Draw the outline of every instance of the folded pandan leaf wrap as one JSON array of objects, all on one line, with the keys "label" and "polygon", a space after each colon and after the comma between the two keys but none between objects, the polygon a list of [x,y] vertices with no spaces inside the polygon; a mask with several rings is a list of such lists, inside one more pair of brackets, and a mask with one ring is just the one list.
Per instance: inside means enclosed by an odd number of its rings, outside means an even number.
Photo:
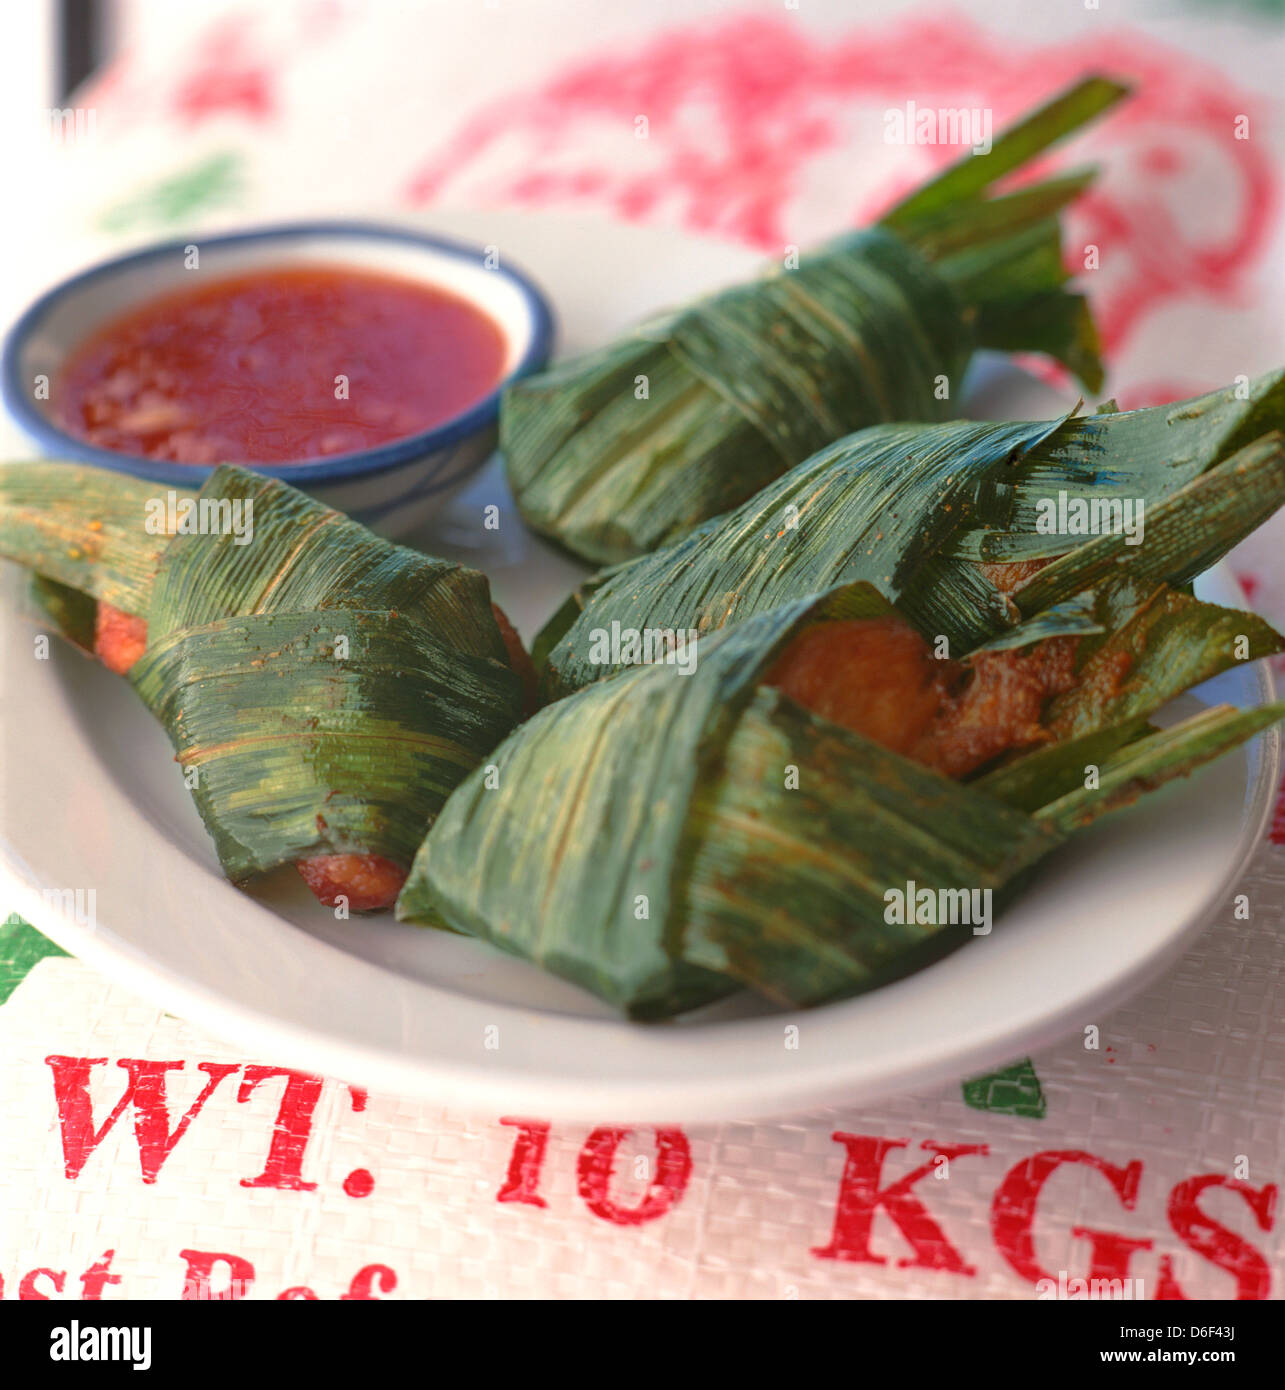
[{"label": "folded pandan leaf wrap", "polygon": [[407,863],[451,789],[504,737],[520,718],[521,690],[491,610],[488,583],[482,574],[393,544],[285,484],[233,467],[218,468],[198,494],[204,500],[253,503],[251,541],[240,545],[232,533],[151,535],[144,528],[145,507],[156,486],[96,470],[49,464],[0,469],[0,551],[34,569],[48,613],[66,619],[72,638],[83,625],[82,602],[100,597],[147,621],[148,646],[128,677],[169,734],[226,875],[236,882],[315,855],[356,852]]},{"label": "folded pandan leaf wrap", "polygon": [[1102,78],[1089,78],[997,138],[989,154],[968,156],[899,205],[876,227],[839,237],[756,281],[703,299],[640,326],[633,335],[514,385],[504,394],[500,441],[515,498],[528,524],[585,558],[608,564],[651,551],[734,506],[831,441],[865,425],[894,420],[938,420],[950,417],[969,356],[979,347],[1046,352],[1065,363],[1095,391],[1102,378],[1095,331],[1083,298],[1066,292],[1057,214],[1091,182],[1092,171],[1063,176],[995,199],[987,195],[992,184],[1121,98],[1126,89]]},{"label": "folded pandan leaf wrap", "polygon": [[[597,660],[592,634],[610,627],[715,630],[784,602],[841,583],[864,580],[878,587],[923,634],[948,637],[952,654],[959,655],[1009,632],[1023,620],[1044,614],[1047,630],[1081,631],[1086,619],[1063,604],[1127,568],[1141,586],[1188,582],[1268,517],[1285,501],[1285,372],[1277,371],[1250,384],[1167,406],[1034,423],[960,422],[872,427],[832,444],[723,517],[712,519],[677,545],[595,576],[556,613],[534,644],[546,696],[555,699],[615,669]],[[1037,502],[1064,491],[1073,498],[1141,498],[1145,506],[1144,541],[1135,547],[1120,533],[1093,537],[1040,534],[1036,528]],[[1059,556],[1010,596],[999,593],[973,562],[1045,559]]]},{"label": "folded pandan leaf wrap", "polygon": [[[1041,747],[966,785],[948,779],[806,710],[760,680],[788,641],[812,621],[887,614],[890,605],[872,586],[859,583],[785,603],[700,640],[694,673],[663,664],[631,668],[541,710],[457,788],[422,845],[398,904],[398,917],[470,933],[574,981],[637,1019],[667,1018],[745,986],[788,1006],[816,1004],[878,985],[969,939],[972,925],[913,925],[887,921],[885,892],[892,887],[992,891],[999,905],[1015,890],[1023,873],[1075,829],[1234,746],[1285,715],[1285,705],[1242,711],[1220,706],[1162,732],[1147,717],[1183,688],[1243,659],[1232,638],[1246,633],[1251,656],[1281,649],[1281,639],[1264,623],[1162,588],[1140,600],[1120,587],[1083,599],[1098,632],[1084,639],[1086,663],[1118,642],[1135,653],[1129,678],[1058,710],[1067,741]],[[1171,660],[1179,639],[1194,648],[1182,664]],[[1088,763],[1101,769],[1097,787],[1085,789]]]},{"label": "folded pandan leaf wrap", "polygon": [[131,614],[144,616],[154,574],[169,538],[168,532],[149,533],[144,526],[148,501],[156,495],[156,484],[97,468],[40,462],[7,464],[0,471],[0,554],[32,571],[32,596],[65,636],[84,648],[92,648],[94,608],[99,599]]}]

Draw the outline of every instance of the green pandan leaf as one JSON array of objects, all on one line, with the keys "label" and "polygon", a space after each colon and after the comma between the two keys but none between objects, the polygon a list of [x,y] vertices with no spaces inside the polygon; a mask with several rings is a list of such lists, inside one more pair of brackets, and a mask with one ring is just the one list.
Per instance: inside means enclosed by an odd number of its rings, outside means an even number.
[{"label": "green pandan leaf", "polygon": [[172,528],[154,531],[156,486],[98,470],[46,463],[0,468],[0,551],[33,569],[39,603],[71,639],[92,645],[96,601],[105,599],[146,621],[147,648],[129,678],[168,733],[227,876],[240,883],[275,867],[319,855],[354,852],[407,863],[451,789],[507,734],[521,715],[521,690],[491,608],[488,582],[480,573],[394,545],[284,483],[234,467],[217,468],[195,499],[213,527],[189,530],[171,508]]},{"label": "green pandan leaf", "polygon": [[104,470],[63,462],[9,463],[0,468],[0,554],[47,579],[136,615],[145,612],[155,571],[170,537],[168,530],[148,528],[156,510],[148,505],[165,492],[155,483]]},{"label": "green pandan leaf", "polygon": [[[830,585],[861,580],[877,586],[924,635],[947,638],[954,655],[982,646],[1020,645],[1034,634],[1090,629],[1094,624],[1073,610],[1079,594],[1128,582],[1137,593],[1186,584],[1269,517],[1285,499],[1285,371],[1254,381],[1247,391],[1225,390],[1179,405],[1047,422],[877,426],[847,437],[802,463],[734,511],[707,523],[679,544],[597,576],[557,614],[536,646],[547,657],[542,680],[553,699],[613,671],[589,659],[590,634],[607,626],[717,629]],[[1085,537],[1041,530],[1039,520],[1061,493],[1136,509],[1134,530]],[[1044,567],[1002,594],[981,566],[1040,561]]]},{"label": "green pandan leaf", "polygon": [[1088,78],[998,137],[988,154],[968,157],[893,210],[875,227],[841,236],[743,284],[659,316],[617,342],[515,384],[504,393],[500,441],[514,495],[527,524],[587,559],[614,564],[671,543],[707,519],[740,505],[784,472],[843,434],[879,422],[945,419],[970,356],[977,347],[1044,352],[1062,361],[1096,390],[1102,376],[1097,336],[1084,300],[1066,290],[1057,214],[1089,184],[1093,171],[1083,171],[995,197],[991,185],[1121,99],[1126,89],[1102,78]]},{"label": "green pandan leaf", "polygon": [[[447,923],[562,974],[638,1018],[667,1017],[746,984],[804,1003],[856,988],[895,967],[925,933],[882,926],[884,875],[917,867],[922,881],[997,886],[1056,840],[1026,816],[805,712],[758,682],[779,649],[808,622],[859,615],[884,602],[859,584],[784,606],[700,644],[698,667],[690,676],[671,664],[639,667],[541,711],[491,755],[495,774],[473,774],[453,794],[421,848],[397,908],[403,920]],[[764,912],[778,923],[756,954],[740,938],[756,939]],[[784,790],[791,761],[801,765],[803,794]]]},{"label": "green pandan leaf", "polygon": [[[1127,805],[1145,790],[1187,773],[1285,716],[1285,705],[1244,711],[1219,708],[1157,732],[1146,716],[1191,683],[1282,644],[1265,624],[1163,589],[1140,600],[1121,591],[1078,605],[1079,638],[1089,646],[1083,686],[1066,697],[1047,727],[1054,740],[970,782],[959,783],[806,710],[763,680],[785,645],[811,623],[887,613],[887,602],[871,585],[855,584],[783,603],[700,639],[694,671],[669,664],[631,667],[547,706],[495,751],[492,775],[477,771],[457,789],[423,843],[398,905],[398,916],[475,935],[582,985],[637,1019],[661,1019],[711,1001],[739,984],[783,1005],[813,1005],[875,987],[986,931],[1039,858],[1085,824]],[[1130,667],[1106,682],[1092,663],[1128,653]],[[1239,647],[1226,639],[1237,622],[1247,637]]]},{"label": "green pandan leaf", "polygon": [[520,681],[509,667],[482,574],[394,545],[287,485],[227,466],[212,475],[201,497],[253,504],[253,539],[242,546],[234,533],[177,536],[164,553],[148,605],[149,648],[130,673],[135,688],[168,731],[227,875],[237,883],[284,863],[316,855],[362,851],[406,863],[452,788],[495,746],[521,715]]}]

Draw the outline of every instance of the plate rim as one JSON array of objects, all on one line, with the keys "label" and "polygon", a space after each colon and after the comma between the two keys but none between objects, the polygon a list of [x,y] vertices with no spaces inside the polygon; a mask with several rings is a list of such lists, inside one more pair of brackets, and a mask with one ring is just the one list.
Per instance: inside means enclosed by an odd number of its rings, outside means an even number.
[{"label": "plate rim", "polygon": [[[208,1032],[244,1048],[265,1049],[282,1064],[473,1112],[537,1111],[559,1120],[599,1121],[612,1116],[643,1124],[715,1123],[735,1119],[776,1119],[842,1104],[866,1103],[902,1089],[925,1090],[946,1080],[962,1080],[1067,1036],[1089,1007],[1109,1012],[1161,973],[1207,925],[1210,907],[1238,882],[1264,839],[1281,773],[1282,739],[1278,724],[1257,735],[1258,755],[1247,769],[1246,798],[1236,848],[1213,891],[1191,908],[1160,945],[1101,988],[1075,997],[1037,1021],[1012,1020],[993,1035],[961,1049],[927,1038],[929,1056],[909,1056],[872,1078],[853,1077],[842,1061],[797,1077],[743,1075],[737,1089],[700,1077],[674,1085],[639,1076],[586,1086],[582,1077],[567,1085],[558,1077],[540,1076],[534,1105],[530,1078],[493,1066],[432,1062],[343,1038],[259,1010],[159,963],[110,929],[85,928],[53,907],[40,890],[15,871],[8,837],[0,837],[0,873],[9,907],[78,960]],[[724,1033],[759,1031],[766,1020],[790,1021],[792,1012],[747,1019],[703,1022],[673,1029],[612,1019],[555,1016],[521,1005],[493,1003],[467,996],[465,1010],[486,1009],[502,1022],[526,1015],[528,1023],[569,1025],[586,1040],[608,1040],[618,1029],[641,1030],[663,1047],[688,1045],[709,1028]],[[1275,697],[1275,683],[1267,660],[1248,667],[1256,699],[1266,704]],[[801,1018],[824,1016],[842,1031],[844,1020],[833,1012],[860,1009],[863,995],[798,1013]],[[312,951],[332,952],[351,964],[356,959],[332,944],[299,931]],[[250,918],[260,912],[282,922],[267,904],[247,895],[238,895]],[[415,980],[415,988],[437,996],[451,993],[441,986]],[[389,966],[360,960],[363,967],[402,980]],[[0,621],[7,626],[22,618],[7,602]]]}]

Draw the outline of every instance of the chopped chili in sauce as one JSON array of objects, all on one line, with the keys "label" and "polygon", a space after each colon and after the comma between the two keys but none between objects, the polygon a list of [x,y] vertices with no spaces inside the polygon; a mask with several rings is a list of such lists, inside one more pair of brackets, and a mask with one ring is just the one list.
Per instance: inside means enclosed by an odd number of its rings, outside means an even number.
[{"label": "chopped chili in sauce", "polygon": [[502,331],[487,314],[455,294],[411,280],[338,266],[309,265],[259,271],[206,282],[194,271],[192,287],[157,296],[102,326],[72,352],[55,381],[52,396],[56,421],[76,437],[105,449],[180,463],[291,463],[350,453],[420,432],[460,413],[492,391],[504,373],[506,346]]}]

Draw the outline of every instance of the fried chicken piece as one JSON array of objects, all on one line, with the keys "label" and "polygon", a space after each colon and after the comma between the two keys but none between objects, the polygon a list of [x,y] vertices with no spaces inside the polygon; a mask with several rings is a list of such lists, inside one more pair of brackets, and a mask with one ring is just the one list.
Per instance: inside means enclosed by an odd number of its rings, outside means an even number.
[{"label": "fried chicken piece", "polygon": [[922,637],[899,618],[826,621],[803,630],[779,656],[763,680],[815,713],[958,780],[1005,753],[1049,740],[1054,735],[1040,723],[1046,701],[1076,685],[1075,660],[1077,638],[1057,637],[1020,649],[983,653],[965,663],[936,658]]},{"label": "fried chicken piece", "polygon": [[929,734],[947,696],[961,672],[955,662],[935,659],[920,634],[898,617],[820,622],[807,628],[790,642],[763,679],[813,712],[853,730],[894,751],[910,756]]},{"label": "fried chicken piece", "polygon": [[972,676],[945,702],[924,744],[912,754],[948,777],[959,779],[1004,753],[1051,740],[1052,735],[1041,723],[1042,711],[1048,699],[1074,687],[1077,638],[1055,637],[1025,648],[979,654],[968,663]]},{"label": "fried chicken piece", "polygon": [[147,624],[145,619],[125,612],[100,599],[97,605],[95,619],[94,654],[109,669],[119,675],[126,675],[137,660],[142,656],[147,644]]},{"label": "fried chicken piece", "polygon": [[317,856],[296,863],[295,867],[316,898],[325,906],[334,907],[342,895],[351,911],[364,913],[386,909],[394,904],[407,877],[407,868],[382,856],[371,854],[348,853]]}]

